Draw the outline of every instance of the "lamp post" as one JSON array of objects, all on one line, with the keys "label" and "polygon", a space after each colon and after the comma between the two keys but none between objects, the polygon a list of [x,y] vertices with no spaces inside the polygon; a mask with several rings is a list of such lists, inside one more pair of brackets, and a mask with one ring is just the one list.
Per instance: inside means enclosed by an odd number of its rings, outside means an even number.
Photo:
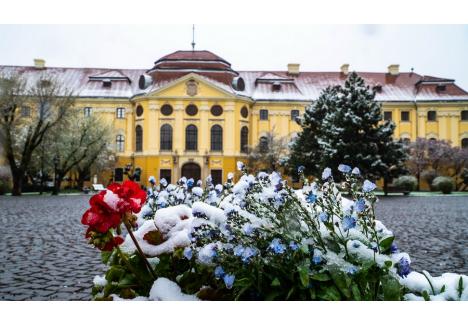
[{"label": "lamp post", "polygon": [[53,195],[57,195],[59,190],[58,187],[58,180],[57,176],[58,166],[60,163],[60,156],[57,154],[56,154],[53,159],[54,169],[54,184]]}]

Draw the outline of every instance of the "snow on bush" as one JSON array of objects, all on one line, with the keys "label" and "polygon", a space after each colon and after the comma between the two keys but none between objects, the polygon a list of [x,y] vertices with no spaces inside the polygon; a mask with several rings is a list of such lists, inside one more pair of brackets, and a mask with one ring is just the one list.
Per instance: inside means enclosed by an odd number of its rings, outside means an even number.
[{"label": "snow on bush", "polygon": [[[97,217],[88,212],[82,220],[91,226],[87,233],[91,243],[102,250],[103,261],[110,266],[104,278],[97,276],[94,281],[93,293],[97,299],[130,300],[411,300],[468,300],[467,276],[448,273],[438,277],[411,271],[409,254],[397,250],[394,234],[375,218],[374,207],[377,199],[373,192],[375,184],[368,180],[362,180],[358,169],[343,165],[338,168],[345,181],[339,185],[334,182],[331,169],[324,169],[320,182],[310,183],[302,174],[303,168],[298,169],[304,187],[299,190],[292,190],[278,173],[248,175],[243,164],[238,163],[242,175],[236,184],[231,173],[225,185],[213,185],[210,176],[203,187],[191,179],[182,178],[175,186],[152,179],[145,206],[141,208],[121,203],[127,199],[134,203],[142,199],[141,194],[128,185],[121,187],[113,186],[100,196],[105,199],[104,213],[95,207],[100,200],[90,201]],[[121,226],[114,221],[116,212],[122,215],[120,222],[128,230],[124,240],[120,240]],[[106,213],[113,223],[106,223]],[[127,187],[133,190],[129,197]]]}]

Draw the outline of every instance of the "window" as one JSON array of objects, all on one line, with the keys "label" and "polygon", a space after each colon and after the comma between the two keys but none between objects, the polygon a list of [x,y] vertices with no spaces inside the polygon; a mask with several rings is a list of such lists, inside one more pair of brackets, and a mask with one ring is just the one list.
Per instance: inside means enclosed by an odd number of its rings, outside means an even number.
[{"label": "window", "polygon": [[135,138],[136,142],[136,147],[135,151],[140,152],[143,150],[143,130],[141,126],[137,125],[135,130],[136,136]]},{"label": "window", "polygon": [[214,116],[218,116],[222,115],[223,111],[223,108],[219,105],[215,105],[211,107],[211,114]]},{"label": "window", "polygon": [[268,120],[268,110],[263,109],[261,110],[260,111],[260,120]]},{"label": "window", "polygon": [[186,150],[197,150],[197,145],[198,131],[197,127],[193,125],[190,125],[186,127],[186,133],[185,131],[186,140],[185,145],[186,143]]},{"label": "window", "polygon": [[223,131],[221,126],[217,125],[213,125],[211,129],[211,150],[214,151],[222,151],[223,149]]},{"label": "window", "polygon": [[172,150],[172,135],[173,131],[172,126],[168,124],[164,124],[161,128],[160,133],[160,149],[163,150]]},{"label": "window", "polygon": [[218,169],[212,169],[210,173],[211,173],[212,181],[214,185],[220,184],[224,183],[222,181],[222,170]]},{"label": "window", "polygon": [[463,138],[461,141],[461,147],[465,149],[468,149],[468,138]]},{"label": "window", "polygon": [[125,118],[125,108],[117,108],[116,111],[116,115],[118,119],[122,119]]},{"label": "window", "polygon": [[171,105],[167,104],[164,104],[161,108],[161,113],[166,116],[168,116],[172,114],[173,113],[173,109]]},{"label": "window", "polygon": [[410,116],[408,111],[402,111],[401,114],[401,121],[406,121],[406,122],[410,121]]},{"label": "window", "polygon": [[123,168],[115,168],[114,173],[114,181],[119,182],[123,181],[123,177],[124,173]]},{"label": "window", "polygon": [[160,169],[160,174],[159,176],[160,180],[163,179],[165,179],[169,185],[171,182],[171,172],[173,172],[169,169]]},{"label": "window", "polygon": [[428,111],[427,114],[427,120],[430,121],[436,121],[436,116],[437,118],[436,111]]},{"label": "window", "polygon": [[390,111],[385,111],[384,114],[384,120],[387,121],[392,121],[392,112]]},{"label": "window", "polygon": [[139,104],[136,108],[136,113],[137,117],[139,117],[143,115],[144,111],[143,107],[140,105]]},{"label": "window", "polygon": [[125,148],[124,137],[123,135],[117,135],[116,138],[116,148],[117,152],[124,152]]},{"label": "window", "polygon": [[292,121],[296,121],[298,119],[299,115],[299,110],[292,110],[291,113],[291,119]]},{"label": "window", "polygon": [[110,88],[112,85],[112,81],[109,79],[104,79],[102,82],[103,87],[108,88]]},{"label": "window", "polygon": [[82,110],[84,110],[84,115],[85,117],[89,117],[91,116],[92,108],[90,107],[86,107]]},{"label": "window", "polygon": [[461,120],[464,121],[468,121],[468,110],[465,110],[461,112]]},{"label": "window", "polygon": [[31,115],[30,108],[26,106],[22,106],[24,107],[21,107],[21,116],[24,117],[29,117]]},{"label": "window", "polygon": [[241,129],[240,138],[240,142],[241,152],[244,153],[248,153],[248,127],[244,126]]},{"label": "window", "polygon": [[244,105],[241,109],[241,113],[240,111],[242,117],[245,118],[249,117],[248,116],[248,108],[245,106]]},{"label": "window", "polygon": [[196,105],[191,104],[186,107],[186,114],[190,116],[193,116],[197,114],[198,113],[198,109]]}]

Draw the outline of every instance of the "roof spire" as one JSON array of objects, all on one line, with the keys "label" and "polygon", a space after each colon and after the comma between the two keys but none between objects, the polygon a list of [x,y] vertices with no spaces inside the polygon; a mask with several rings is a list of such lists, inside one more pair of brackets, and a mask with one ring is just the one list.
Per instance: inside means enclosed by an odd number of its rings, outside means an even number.
[{"label": "roof spire", "polygon": [[195,26],[193,23],[192,28],[192,41],[191,45],[192,47],[192,51],[195,51]]}]

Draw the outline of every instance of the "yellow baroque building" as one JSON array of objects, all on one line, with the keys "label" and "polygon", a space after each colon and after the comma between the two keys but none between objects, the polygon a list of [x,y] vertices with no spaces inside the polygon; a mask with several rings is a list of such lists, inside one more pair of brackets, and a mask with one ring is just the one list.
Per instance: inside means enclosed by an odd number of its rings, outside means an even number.
[{"label": "yellow baroque building", "polygon": [[[305,107],[315,100],[326,86],[341,84],[346,80],[349,70],[349,64],[342,65],[336,72],[301,72],[299,64],[288,64],[285,71],[234,71],[229,62],[208,51],[176,51],[157,60],[151,68],[146,70],[132,69],[60,68],[46,67],[44,60],[35,59],[35,66],[0,66],[0,71],[15,71],[30,79],[37,79],[45,73],[56,78],[75,91],[78,97],[77,106],[86,115],[99,114],[114,125],[114,145],[118,156],[114,172],[98,174],[98,182],[107,184],[110,178],[121,182],[124,178],[124,168],[128,165],[142,169],[141,182],[145,184],[148,177],[165,178],[173,182],[182,176],[204,179],[210,174],[216,183],[224,181],[228,173],[236,170],[236,161],[245,159],[248,147],[253,146],[268,132],[272,131],[282,137],[293,138],[301,130],[295,118],[304,113]],[[423,76],[413,72],[399,72],[399,65],[390,65],[386,72],[357,72],[376,92],[376,99],[382,103],[385,119],[396,121],[395,137],[411,140],[421,137],[450,140],[454,146],[468,147],[468,93],[456,85],[454,80],[429,76]]]}]

